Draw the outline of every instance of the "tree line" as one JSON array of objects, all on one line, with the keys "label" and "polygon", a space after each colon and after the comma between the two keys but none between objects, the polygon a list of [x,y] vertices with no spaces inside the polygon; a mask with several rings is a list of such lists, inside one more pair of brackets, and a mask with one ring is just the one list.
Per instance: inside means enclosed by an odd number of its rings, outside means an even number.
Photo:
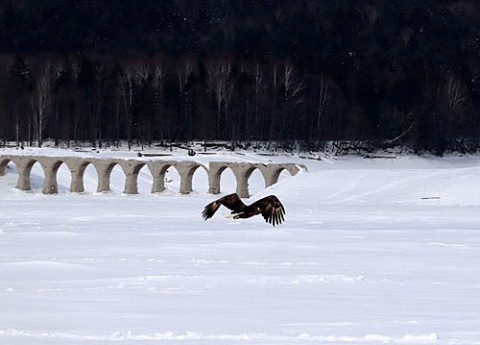
[{"label": "tree line", "polygon": [[106,0],[45,1],[5,1],[0,10],[0,97],[0,137],[3,142],[15,141],[20,145],[41,145],[45,138],[52,138],[57,144],[88,141],[97,146],[124,141],[143,144],[194,140],[255,141],[286,143],[300,141],[308,146],[317,147],[327,141],[369,142],[378,145],[408,144],[419,150],[430,150],[440,154],[447,149],[478,150],[480,140],[480,4],[472,0],[390,0],[279,1],[223,0],[174,1],[126,0],[119,3]]}]

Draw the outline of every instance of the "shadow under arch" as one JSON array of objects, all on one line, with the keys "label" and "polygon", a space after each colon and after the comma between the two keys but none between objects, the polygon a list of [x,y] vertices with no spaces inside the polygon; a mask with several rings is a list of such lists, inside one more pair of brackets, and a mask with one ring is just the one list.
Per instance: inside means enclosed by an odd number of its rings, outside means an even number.
[{"label": "shadow under arch", "polygon": [[72,182],[72,173],[66,161],[62,161],[56,168],[55,177],[57,185],[57,193],[67,193],[71,192]]},{"label": "shadow under arch", "polygon": [[[52,194],[56,189],[56,183],[52,187],[52,192],[48,192],[49,188],[45,186],[49,183],[45,180],[47,179],[46,174],[44,168],[39,160],[32,159],[25,167],[23,170],[24,178],[28,179],[28,186],[29,186],[28,190],[39,192],[39,191],[45,194]],[[19,177],[19,183],[20,181],[20,175]]]},{"label": "shadow under arch", "polygon": [[142,195],[149,194],[151,193],[153,181],[153,177],[150,170],[148,168],[147,164],[144,164],[139,170],[137,174],[137,192]]},{"label": "shadow under arch", "polygon": [[195,190],[198,192],[208,192],[208,186],[205,182],[201,183],[200,180],[204,181],[208,181],[208,175],[209,171],[207,167],[200,163],[194,162],[189,162],[185,167],[185,172],[183,175],[181,172],[181,181],[180,192],[184,194],[192,192],[193,190],[194,180],[196,186],[204,184],[204,188],[199,188]]},{"label": "shadow under arch", "polygon": [[[218,193],[223,193],[228,194],[232,193],[236,191],[237,179],[235,175],[234,171],[231,166],[226,165],[219,168],[216,173],[216,177],[218,180]],[[209,189],[209,192],[212,193],[211,189]]]},{"label": "shadow under arch", "polygon": [[254,195],[267,187],[267,182],[263,173],[258,166],[253,166],[245,172],[246,188],[247,188],[248,196]]},{"label": "shadow under arch", "polygon": [[292,175],[291,171],[285,168],[281,168],[278,172],[276,178],[276,182],[273,183],[277,183],[291,178],[295,175]]},{"label": "shadow under arch", "polygon": [[[91,160],[82,165],[79,178],[81,181],[81,187],[74,191],[81,193],[86,193],[91,194],[96,193],[98,189],[99,177],[97,170],[95,166]],[[75,187],[73,185],[73,179],[75,175],[72,175],[72,185],[71,190],[73,193]]]}]

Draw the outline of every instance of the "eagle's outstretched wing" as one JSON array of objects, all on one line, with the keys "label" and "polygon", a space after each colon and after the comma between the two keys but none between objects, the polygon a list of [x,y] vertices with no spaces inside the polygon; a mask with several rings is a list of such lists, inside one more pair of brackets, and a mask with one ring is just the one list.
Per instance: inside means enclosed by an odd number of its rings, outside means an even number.
[{"label": "eagle's outstretched wing", "polygon": [[270,223],[274,226],[280,224],[284,221],[285,210],[283,205],[277,197],[273,195],[268,196],[263,198],[257,201],[251,205],[256,207],[260,209],[262,215],[266,222]]},{"label": "eagle's outstretched wing", "polygon": [[239,197],[236,193],[232,193],[221,198],[205,206],[201,216],[206,220],[212,217],[221,205],[225,206],[231,210],[235,213],[241,212],[246,206]]}]

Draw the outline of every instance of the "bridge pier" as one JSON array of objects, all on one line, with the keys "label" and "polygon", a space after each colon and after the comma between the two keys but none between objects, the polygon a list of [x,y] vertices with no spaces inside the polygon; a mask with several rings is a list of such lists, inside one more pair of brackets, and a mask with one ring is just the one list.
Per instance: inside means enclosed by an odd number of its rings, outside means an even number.
[{"label": "bridge pier", "polygon": [[45,172],[45,177],[44,182],[42,188],[42,193],[45,194],[57,194],[58,192],[58,186],[56,178],[56,171],[55,171],[49,167],[49,171]]},{"label": "bridge pier", "polygon": [[125,161],[118,161],[118,163],[121,167],[126,176],[124,191],[125,194],[138,194],[138,186],[137,181],[139,172],[146,162],[131,160],[127,160]]},{"label": "bridge pier", "polygon": [[236,178],[237,185],[236,186],[236,191],[237,195],[241,198],[246,198],[250,197],[248,185],[248,180],[253,171],[257,168],[257,164],[241,163],[234,163],[233,170],[234,174]]},{"label": "bridge pier", "polygon": [[37,161],[32,160],[27,157],[19,157],[13,158],[12,156],[12,160],[16,166],[18,174],[19,174],[16,188],[20,190],[27,191],[31,191],[30,175],[33,164]]},{"label": "bridge pier", "polygon": [[57,158],[39,157],[38,160],[44,172],[44,180],[42,188],[42,194],[54,194],[58,193],[57,174],[58,169],[63,162],[63,161]]},{"label": "bridge pier", "polygon": [[180,188],[179,192],[183,194],[187,194],[193,191],[192,185],[193,175],[197,168],[203,167],[208,173],[208,170],[202,165],[196,162],[190,161],[183,162],[178,162],[175,166],[180,176]]},{"label": "bridge pier", "polygon": [[110,179],[111,173],[114,167],[117,163],[116,160],[105,160],[97,159],[93,161],[93,163],[97,171],[98,179],[97,192],[110,192]]},{"label": "bridge pier", "polygon": [[209,189],[209,193],[214,194],[218,194],[221,192],[220,187],[220,181],[222,172],[229,166],[225,164],[227,163],[219,162],[210,162],[209,164],[208,177]]},{"label": "bridge pier", "polygon": [[149,169],[153,180],[151,193],[162,193],[165,189],[165,174],[170,166],[171,167],[176,163],[172,161],[150,161],[147,163],[148,169]]},{"label": "bridge pier", "polygon": [[79,158],[70,158],[65,161],[70,171],[71,175],[71,179],[70,192],[75,193],[82,193],[85,191],[84,186],[84,173],[87,167],[91,162],[90,160],[86,160]]}]

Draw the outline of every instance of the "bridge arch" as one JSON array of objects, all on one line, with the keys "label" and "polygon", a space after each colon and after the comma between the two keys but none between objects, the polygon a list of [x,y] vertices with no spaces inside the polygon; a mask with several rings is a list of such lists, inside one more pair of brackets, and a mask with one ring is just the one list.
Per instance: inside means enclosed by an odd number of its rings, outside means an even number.
[{"label": "bridge arch", "polygon": [[259,171],[260,170],[265,180],[265,186],[266,188],[278,182],[280,176],[283,171],[287,172],[292,176],[296,175],[300,169],[295,169],[289,166],[291,165],[279,164],[270,164],[268,165],[264,165],[259,167]]},{"label": "bridge arch", "polygon": [[247,163],[225,162],[210,162],[209,168],[209,192],[213,194],[217,194],[221,192],[220,189],[220,182],[222,173],[225,169],[229,168],[233,171],[236,181],[236,192],[240,197],[244,198],[249,196],[248,185],[248,179],[252,173],[258,166],[255,164]]},{"label": "bridge arch", "polygon": [[298,166],[295,164],[273,164],[251,163],[217,162],[210,162],[209,171],[209,193],[216,194],[220,193],[220,181],[222,172],[227,168],[231,168],[236,178],[236,192],[240,197],[245,198],[249,197],[249,185],[248,181],[253,172],[258,169],[261,173],[265,182],[265,187],[268,187],[277,182],[283,170],[287,170],[292,177],[300,171],[300,168],[305,168],[305,166]]},{"label": "bridge arch", "polygon": [[236,181],[236,177],[233,168],[228,163],[214,162],[210,162],[209,167],[208,173],[209,187],[209,193],[213,194],[217,194],[221,193],[221,181],[223,173],[227,170],[230,170]]}]

